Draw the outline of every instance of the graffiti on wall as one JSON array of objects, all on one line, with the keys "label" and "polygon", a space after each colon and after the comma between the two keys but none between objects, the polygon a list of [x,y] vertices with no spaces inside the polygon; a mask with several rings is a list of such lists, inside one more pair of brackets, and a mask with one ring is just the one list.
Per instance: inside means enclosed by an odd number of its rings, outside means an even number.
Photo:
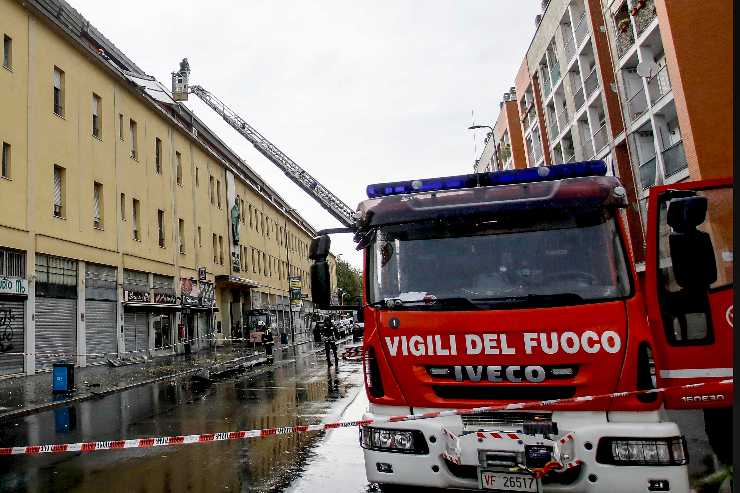
[{"label": "graffiti on wall", "polygon": [[0,308],[0,353],[10,352],[13,348],[13,330],[12,323],[15,319],[13,314],[9,308]]}]

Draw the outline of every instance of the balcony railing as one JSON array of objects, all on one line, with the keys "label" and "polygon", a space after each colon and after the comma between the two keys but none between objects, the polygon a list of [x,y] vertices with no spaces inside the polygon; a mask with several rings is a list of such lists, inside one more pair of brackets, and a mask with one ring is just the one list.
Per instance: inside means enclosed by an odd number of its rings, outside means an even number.
[{"label": "balcony railing", "polygon": [[639,172],[640,182],[643,190],[647,189],[655,184],[656,172],[656,157],[654,157],[649,160],[639,165]]},{"label": "balcony railing", "polygon": [[588,26],[586,20],[586,16],[585,11],[581,16],[576,24],[576,27],[574,31],[575,35],[576,44],[578,47],[589,33]]},{"label": "balcony railing", "polygon": [[671,91],[671,84],[667,69],[667,65],[664,65],[655,76],[648,80],[648,90],[650,97],[651,104],[653,105],[659,101],[666,94]]},{"label": "balcony railing", "polygon": [[588,160],[595,154],[594,149],[593,142],[590,135],[588,128],[585,128],[585,130],[582,130],[583,134],[583,149],[584,159]]},{"label": "balcony railing", "polygon": [[570,31],[570,27],[568,27],[568,34],[564,34],[564,51],[566,64],[572,59],[575,54],[576,49],[573,37]]},{"label": "balcony railing", "polygon": [[605,122],[594,135],[593,138],[595,153],[599,152],[607,145],[608,141],[608,134],[606,124]]},{"label": "balcony railing", "polygon": [[640,79],[640,89],[632,96],[630,98],[627,103],[629,114],[630,121],[633,121],[646,112],[647,108],[647,101],[645,96],[644,87]]},{"label": "balcony railing", "polygon": [[548,114],[548,126],[549,136],[550,142],[555,142],[556,138],[559,133],[559,129],[554,112]]},{"label": "balcony railing", "polygon": [[638,11],[636,17],[634,15],[635,25],[638,36],[648,27],[657,16],[654,0],[636,0],[636,3],[644,3],[643,7]]},{"label": "balcony railing", "polygon": [[534,104],[532,104],[527,112],[525,119],[526,124],[526,128],[530,128],[532,125],[535,120],[536,122],[536,113]]},{"label": "balcony railing", "polygon": [[585,101],[584,92],[579,80],[579,82],[576,83],[577,85],[573,95],[574,101],[575,110],[576,112],[581,108]]},{"label": "balcony railing", "polygon": [[557,85],[558,81],[560,80],[561,74],[559,62],[556,60],[552,64],[550,68],[551,74],[551,78],[552,84],[553,86]]},{"label": "balcony railing", "polygon": [[587,99],[589,97],[598,89],[599,85],[598,74],[597,76],[596,65],[584,82],[584,87]]},{"label": "balcony railing", "polygon": [[664,168],[666,177],[669,177],[688,167],[683,144],[681,140],[662,151]]},{"label": "balcony railing", "polygon": [[558,124],[560,129],[564,129],[566,126],[569,120],[569,115],[566,106],[562,106],[558,112],[557,113],[557,118]]},{"label": "balcony railing", "polygon": [[[624,32],[619,31],[619,27],[617,27],[616,44],[617,52],[619,59],[635,44],[635,38],[631,23]],[[628,23],[630,18],[627,18]]]},{"label": "balcony railing", "polygon": [[550,81],[549,77],[547,74],[547,66],[542,66],[540,71],[541,75],[542,85],[542,95],[543,99],[547,97],[550,93],[552,87]]}]

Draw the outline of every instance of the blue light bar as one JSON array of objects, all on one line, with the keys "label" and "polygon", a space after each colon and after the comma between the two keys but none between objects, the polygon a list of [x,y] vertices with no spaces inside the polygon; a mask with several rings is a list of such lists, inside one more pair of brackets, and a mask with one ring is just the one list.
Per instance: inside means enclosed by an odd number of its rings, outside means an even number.
[{"label": "blue light bar", "polygon": [[424,192],[461,189],[479,186],[489,186],[559,180],[561,179],[594,176],[605,176],[607,169],[603,160],[595,160],[530,168],[433,178],[373,184],[368,186],[366,190],[368,198],[376,198],[386,196]]}]

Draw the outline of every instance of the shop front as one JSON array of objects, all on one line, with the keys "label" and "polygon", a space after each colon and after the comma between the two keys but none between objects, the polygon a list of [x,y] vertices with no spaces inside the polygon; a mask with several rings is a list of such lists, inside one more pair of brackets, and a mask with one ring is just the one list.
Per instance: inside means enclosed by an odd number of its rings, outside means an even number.
[{"label": "shop front", "polygon": [[9,355],[8,353],[24,352],[25,346],[25,308],[28,295],[28,282],[25,276],[25,268],[26,256],[25,252],[6,249],[0,249],[0,376],[19,374],[24,373],[24,359],[22,355]]},{"label": "shop front", "polygon": [[61,360],[71,363],[77,364],[77,300],[78,264],[76,260],[42,254],[36,254],[35,309],[35,366],[37,371],[50,370],[54,362]]},{"label": "shop front", "polygon": [[181,278],[180,283],[182,310],[182,319],[183,333],[187,339],[185,346],[185,352],[196,352],[209,347],[213,341],[213,315],[218,309],[215,305],[215,291],[213,283],[206,281],[199,281],[188,278]]},{"label": "shop front", "polygon": [[124,270],[124,279],[123,306],[124,310],[124,351],[127,356],[139,356],[147,354],[152,349],[160,354],[171,354],[174,350],[173,330],[175,319],[175,315],[181,308],[175,295],[173,286],[174,278],[167,276],[153,275],[150,289],[149,274],[142,271]]}]

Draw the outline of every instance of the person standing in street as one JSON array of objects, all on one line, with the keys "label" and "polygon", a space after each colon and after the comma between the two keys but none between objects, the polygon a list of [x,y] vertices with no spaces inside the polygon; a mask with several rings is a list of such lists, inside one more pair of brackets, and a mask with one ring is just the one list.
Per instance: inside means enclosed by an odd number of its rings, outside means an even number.
[{"label": "person standing in street", "polygon": [[328,367],[332,366],[330,355],[330,351],[333,351],[335,365],[338,369],[337,341],[338,337],[336,328],[331,320],[328,317],[323,320],[322,329],[322,334],[324,341],[326,358]]}]

